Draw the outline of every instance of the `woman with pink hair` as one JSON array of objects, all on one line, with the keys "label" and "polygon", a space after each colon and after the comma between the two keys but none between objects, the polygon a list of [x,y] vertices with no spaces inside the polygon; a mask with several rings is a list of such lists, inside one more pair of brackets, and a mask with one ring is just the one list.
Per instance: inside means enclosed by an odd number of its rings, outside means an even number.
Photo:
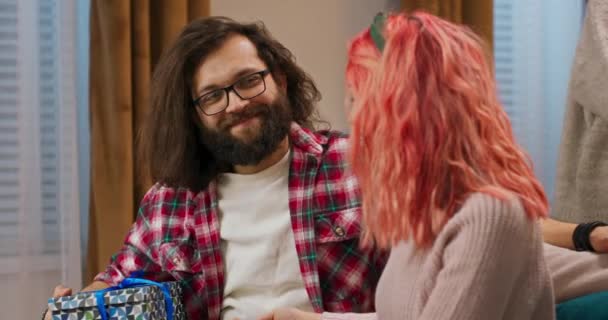
[{"label": "woman with pink hair", "polygon": [[[493,73],[481,39],[466,27],[456,25],[429,14],[417,12],[411,15],[390,15],[383,24],[381,15],[362,38],[369,36],[382,56],[371,84],[362,86],[353,110],[351,156],[352,168],[361,185],[364,220],[368,241],[391,250],[391,256],[378,287],[376,305],[379,319],[554,319],[554,305],[551,279],[543,257],[542,236],[536,219],[547,216],[547,199],[525,153],[515,141],[508,117],[498,100]],[[359,72],[350,64],[346,75],[354,85]]]},{"label": "woman with pink hair", "polygon": [[[554,319],[554,303],[550,276],[543,259],[542,238],[537,219],[547,215],[547,199],[522,149],[515,143],[508,118],[497,99],[493,75],[480,39],[468,29],[425,13],[378,15],[373,25],[352,42],[346,78],[355,100],[351,112],[351,167],[360,182],[365,237],[363,245],[375,245],[392,251],[376,291],[376,314],[312,314],[290,309],[276,312],[267,319],[498,319],[537,320]],[[364,63],[377,65],[368,69]],[[381,59],[374,58],[382,52]]]},{"label": "woman with pink hair", "polygon": [[[351,42],[346,77],[349,90],[347,102],[351,117],[351,164],[361,186],[365,238],[363,245],[376,245],[392,251],[376,292],[376,314],[312,314],[293,309],[280,309],[265,318],[279,320],[340,319],[555,319],[555,308],[551,274],[545,263],[541,231],[537,219],[547,217],[547,199],[524,151],[515,141],[508,117],[498,100],[493,72],[481,40],[469,29],[421,12],[410,14],[378,15],[370,28],[366,29]],[[574,292],[567,277],[558,275],[557,279],[566,285],[561,295]]]},{"label": "woman with pink hair", "polygon": [[[554,289],[555,302],[559,304],[557,308],[557,319],[568,319],[572,317],[578,319],[587,316],[591,318],[599,318],[608,314],[607,308],[602,308],[596,301],[604,301],[608,294],[608,255],[570,250],[545,243],[543,246],[544,258],[548,267]],[[373,70],[384,68],[380,73],[389,74],[396,69],[386,62],[387,53],[382,61],[381,50],[377,48],[382,46],[383,38],[379,36],[373,24],[372,28],[365,30],[352,40],[349,49],[349,58],[346,74],[347,82],[351,97],[358,97],[359,101],[374,95],[365,92],[374,88],[370,82],[373,77]],[[362,139],[355,136],[364,134],[368,118],[373,119],[372,115],[367,115],[363,112],[356,113],[362,109],[357,107],[353,118],[353,143]],[[366,150],[355,144],[352,151],[353,165],[363,165],[357,170],[359,179],[368,177],[363,166],[374,162],[359,158],[359,154]],[[479,91],[479,95],[489,94],[491,101],[495,101],[494,90],[495,83],[492,77],[484,81],[488,86]],[[505,114],[499,104],[494,104],[493,118],[486,123],[493,126],[492,121],[504,121]],[[471,63],[471,59],[480,58],[474,54],[458,59],[461,64]],[[377,224],[377,232],[382,233],[380,225],[383,221],[368,217],[365,222],[372,221]],[[545,201],[541,191],[536,199],[544,205]],[[506,127],[507,134],[513,144],[510,128]],[[419,13],[409,17],[410,22],[420,16]],[[369,190],[363,182],[361,188],[364,193]],[[475,38],[466,28],[463,33]],[[390,21],[394,17],[389,19],[386,29],[392,28]],[[450,106],[454,106],[454,102],[448,102]],[[392,220],[383,223],[393,224]],[[532,178],[537,188],[536,180]],[[372,214],[367,209],[363,211]],[[478,147],[485,147],[481,143]],[[487,153],[488,157],[493,153]],[[509,158],[505,157],[504,162]]]}]

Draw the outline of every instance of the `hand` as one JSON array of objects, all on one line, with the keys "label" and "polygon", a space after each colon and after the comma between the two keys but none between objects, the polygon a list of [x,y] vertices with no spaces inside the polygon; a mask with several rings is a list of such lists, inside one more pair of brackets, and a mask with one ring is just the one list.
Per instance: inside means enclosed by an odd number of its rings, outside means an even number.
[{"label": "hand", "polygon": [[598,227],[593,230],[590,235],[590,241],[593,248],[597,253],[608,253],[608,226],[601,226],[603,227]]},{"label": "hand", "polygon": [[279,308],[270,313],[263,316],[257,320],[321,320],[321,314],[311,312],[307,312],[294,308]]},{"label": "hand", "polygon": [[[53,292],[53,298],[57,298],[65,296],[68,296],[72,294],[72,289],[70,288],[64,287],[63,285],[60,285],[56,286]],[[44,320],[50,320],[52,319],[51,314],[47,309],[44,316]]]}]

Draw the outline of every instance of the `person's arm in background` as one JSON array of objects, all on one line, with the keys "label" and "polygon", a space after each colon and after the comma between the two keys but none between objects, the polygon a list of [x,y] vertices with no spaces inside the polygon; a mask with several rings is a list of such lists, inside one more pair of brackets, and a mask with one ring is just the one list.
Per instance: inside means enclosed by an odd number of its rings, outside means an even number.
[{"label": "person's arm in background", "polygon": [[574,245],[572,239],[572,235],[577,225],[575,224],[563,222],[549,218],[541,220],[542,229],[544,241],[550,244],[563,248],[574,249]]},{"label": "person's arm in background", "polygon": [[[543,219],[541,224],[543,233],[544,241],[548,243],[556,246],[570,249],[574,249],[572,237],[577,224],[569,223],[547,218],[548,219]],[[603,227],[598,227],[593,230],[590,235],[590,241],[592,246],[597,253],[608,253],[608,226],[601,226]]]}]

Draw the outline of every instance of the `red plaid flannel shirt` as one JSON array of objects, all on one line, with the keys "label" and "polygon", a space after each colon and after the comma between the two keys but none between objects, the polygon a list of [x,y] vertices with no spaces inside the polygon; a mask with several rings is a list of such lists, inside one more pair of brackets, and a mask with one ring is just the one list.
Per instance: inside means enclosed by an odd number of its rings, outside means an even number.
[{"label": "red plaid flannel shirt", "polygon": [[[387,259],[387,254],[373,249],[363,249],[358,245],[361,228],[360,196],[357,182],[346,168],[347,137],[339,133],[330,131],[311,132],[294,124],[290,133],[292,152],[289,177],[289,201],[292,225],[301,273],[310,300],[315,311],[346,312],[372,312],[374,305],[373,299],[376,285]],[[114,285],[134,271],[142,270],[149,274],[164,273],[185,283],[184,300],[190,319],[220,319],[224,281],[224,270],[220,246],[220,229],[218,215],[217,190],[214,182],[205,190],[196,194],[184,188],[172,188],[156,185],[144,197],[139,210],[138,217],[128,234],[121,250],[113,256],[110,264],[105,271],[97,275],[95,279]]]}]

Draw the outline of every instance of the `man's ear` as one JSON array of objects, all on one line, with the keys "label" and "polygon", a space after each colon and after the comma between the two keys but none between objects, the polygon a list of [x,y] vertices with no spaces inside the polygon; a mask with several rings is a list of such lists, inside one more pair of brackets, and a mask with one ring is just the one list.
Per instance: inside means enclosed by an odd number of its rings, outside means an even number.
[{"label": "man's ear", "polygon": [[273,73],[273,78],[277,84],[278,87],[281,92],[281,93],[286,94],[287,92],[287,81],[285,75],[282,73],[277,73],[275,76]]}]

